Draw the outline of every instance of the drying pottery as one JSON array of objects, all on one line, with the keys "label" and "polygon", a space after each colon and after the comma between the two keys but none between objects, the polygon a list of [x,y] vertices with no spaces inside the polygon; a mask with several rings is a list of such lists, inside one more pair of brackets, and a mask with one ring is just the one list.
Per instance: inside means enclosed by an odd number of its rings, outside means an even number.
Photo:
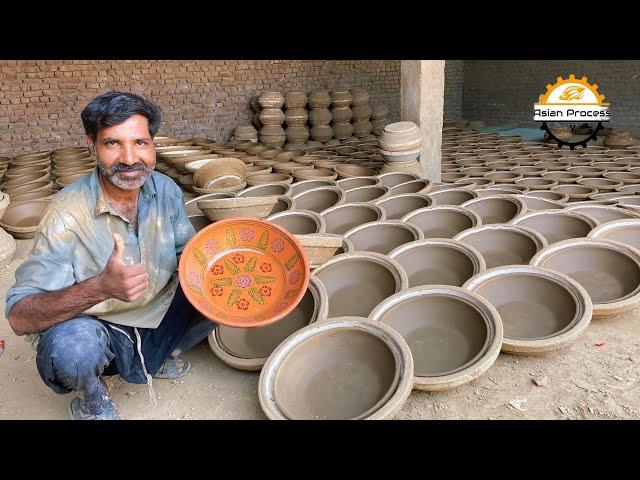
[{"label": "drying pottery", "polygon": [[324,109],[328,108],[331,104],[331,97],[329,92],[325,90],[316,90],[308,93],[308,101],[307,101],[309,109]]},{"label": "drying pottery", "polygon": [[368,223],[387,219],[384,210],[378,206],[365,203],[345,203],[323,210],[321,214],[325,221],[327,233],[343,234],[355,227]]},{"label": "drying pottery", "polygon": [[270,215],[266,220],[273,222],[281,226],[293,234],[311,234],[322,233],[326,231],[326,226],[324,218],[314,211],[296,209]]},{"label": "drying pottery", "polygon": [[489,188],[474,189],[478,197],[478,198],[482,198],[491,196],[502,195],[518,195],[523,193],[519,190],[508,188],[496,188],[493,186]]},{"label": "drying pottery", "polygon": [[236,194],[232,193],[213,193],[211,194],[207,194],[200,196],[187,200],[184,204],[187,215],[204,215],[202,211],[198,207],[196,202],[209,199],[230,198],[234,198]]},{"label": "drying pottery", "polygon": [[334,111],[334,123],[332,124],[333,138],[337,139],[342,140],[349,138],[353,133],[353,125],[348,122],[335,122],[335,113]]},{"label": "drying pottery", "polygon": [[295,234],[296,238],[305,251],[311,268],[313,269],[317,268],[325,263],[334,256],[344,252],[353,250],[349,241],[339,235],[328,233],[319,233],[315,234]]},{"label": "drying pottery", "polygon": [[419,180],[414,180],[403,183],[390,188],[389,193],[390,196],[402,194],[425,194],[429,193],[432,189],[432,184],[429,180],[423,179],[417,179]]},{"label": "drying pottery", "polygon": [[421,229],[412,224],[396,220],[384,220],[357,226],[345,232],[344,236],[353,243],[355,250],[360,251],[376,252],[383,254],[387,254],[398,246],[417,240],[424,239],[423,234]]},{"label": "drying pottery", "polygon": [[24,185],[20,186],[16,186],[9,188],[4,188],[0,186],[0,190],[1,190],[13,197],[13,196],[24,193],[45,192],[52,192],[53,188],[53,182],[45,180]]},{"label": "drying pottery", "polygon": [[615,190],[618,192],[622,195],[628,195],[640,193],[640,185],[624,185],[626,186],[619,187]]},{"label": "drying pottery", "polygon": [[572,238],[585,237],[598,223],[595,219],[588,215],[572,211],[568,211],[567,208],[561,210],[544,210],[527,213],[515,219],[512,223],[521,226],[530,228],[536,231],[545,237],[549,245],[563,240]]},{"label": "drying pottery", "polygon": [[397,262],[381,254],[370,252],[352,252],[336,256],[314,271],[314,275],[322,282],[328,292],[328,317],[351,315],[366,317],[384,299],[408,287],[408,278],[402,266]]},{"label": "drying pottery", "polygon": [[242,161],[235,158],[217,158],[211,160],[196,171],[193,175],[193,181],[197,187],[205,189],[217,189],[237,186],[245,181],[246,173],[246,165]]},{"label": "drying pottery", "polygon": [[[495,181],[491,179],[484,177],[471,177],[461,180],[456,181],[453,186],[448,184],[447,188],[454,188],[465,187],[469,190],[474,190],[482,188],[489,188],[495,186]],[[509,184],[509,188],[513,189],[517,186],[514,184]]]},{"label": "drying pottery", "polygon": [[555,180],[543,178],[531,177],[527,177],[522,179],[515,182],[516,185],[521,185],[533,190],[549,190],[554,187],[558,185],[558,182]]},{"label": "drying pottery", "polygon": [[336,181],[335,184],[340,188],[346,191],[349,190],[360,187],[376,185],[378,182],[377,178],[367,177],[353,177]]},{"label": "drying pottery", "polygon": [[551,190],[558,193],[565,194],[568,196],[568,200],[574,202],[588,199],[592,195],[596,194],[598,190],[594,187],[590,187],[583,185],[566,184],[564,185],[559,185]]},{"label": "drying pottery", "polygon": [[600,193],[611,191],[613,191],[617,188],[623,186],[623,182],[616,180],[609,179],[605,178],[584,178],[576,183],[578,184],[597,188]]},{"label": "drying pottery", "polygon": [[431,206],[432,201],[430,197],[424,195],[414,194],[399,194],[401,195],[387,196],[379,200],[374,201],[374,204],[383,209],[386,215],[386,219],[393,220],[398,219],[411,212],[423,208]]},{"label": "drying pottery", "polygon": [[566,193],[556,192],[558,191],[542,190],[531,190],[525,193],[525,197],[534,197],[543,199],[547,200],[551,200],[556,202],[565,203],[568,201],[569,197]]},{"label": "drying pottery", "polygon": [[285,174],[269,173],[266,174],[252,174],[246,177],[247,184],[251,186],[258,185],[276,183],[291,184],[294,178],[290,175]]},{"label": "drying pottery", "polygon": [[25,176],[34,174],[38,174],[42,175],[50,173],[52,167],[45,165],[38,165],[34,166],[17,167],[9,169],[4,175],[4,178],[8,179],[19,178]]},{"label": "drying pottery", "polygon": [[370,319],[390,326],[404,337],[408,344],[414,360],[414,389],[433,391],[448,390],[469,382],[482,374],[494,363],[500,352],[503,335],[503,329],[499,314],[489,302],[478,295],[458,287],[446,286],[427,286],[412,288],[386,299],[370,314]]},{"label": "drying pottery", "polygon": [[294,333],[276,348],[265,364],[259,380],[259,398],[262,409],[269,419],[305,419],[309,420],[326,419],[383,419],[392,416],[403,404],[411,392],[413,380],[413,358],[405,340],[394,330],[386,325],[360,318],[347,318],[341,317],[310,325]]},{"label": "drying pottery", "polygon": [[640,213],[635,212],[614,206],[598,205],[584,205],[584,202],[577,202],[566,207],[565,211],[579,212],[593,218],[597,221],[597,224],[610,222],[611,221],[632,218],[640,218]]},{"label": "drying pottery", "polygon": [[340,188],[333,186],[328,186],[324,187],[319,187],[310,189],[294,195],[293,198],[298,209],[310,210],[318,213],[344,201],[346,194]]},{"label": "drying pottery", "polygon": [[386,162],[390,162],[395,165],[398,164],[413,164],[417,160],[419,156],[421,151],[420,149],[416,149],[408,151],[396,152],[392,152],[380,149],[379,152],[383,158]]},{"label": "drying pottery", "polygon": [[220,325],[211,332],[208,337],[209,344],[215,355],[228,365],[241,370],[252,371],[260,371],[272,352],[290,335],[304,327],[317,321],[322,321],[326,319],[327,311],[327,295],[323,285],[315,277],[311,277],[306,292],[301,301],[288,315],[281,320],[271,325],[255,328],[236,328]]},{"label": "drying pottery", "polygon": [[305,167],[300,169],[295,169],[292,174],[297,181],[318,179],[319,180],[336,180],[338,174],[331,170],[322,168],[313,168]]},{"label": "drying pottery", "polygon": [[40,172],[36,173],[25,175],[5,181],[0,186],[1,191],[8,191],[13,189],[16,187],[20,187],[25,186],[31,184],[35,184],[44,181],[48,181],[50,176],[49,172]]},{"label": "drying pottery", "polygon": [[470,200],[477,198],[477,194],[473,190],[462,188],[458,188],[456,189],[452,188],[443,190],[430,192],[428,195],[432,200],[432,205],[460,205]]},{"label": "drying pottery", "polygon": [[293,171],[297,169],[303,169],[308,167],[302,164],[291,161],[285,162],[277,162],[272,165],[272,169],[273,173],[285,174],[293,176]]},{"label": "drying pottery", "polygon": [[441,238],[414,241],[398,247],[389,253],[389,257],[399,262],[406,271],[409,281],[409,287],[432,285],[447,285],[460,286],[474,275],[486,269],[485,261],[480,253],[474,248],[469,245],[459,241]]},{"label": "drying pottery", "polygon": [[280,92],[262,92],[258,97],[257,102],[262,109],[268,109],[275,108],[280,109],[284,105],[285,99],[284,95]]},{"label": "drying pottery", "polygon": [[416,174],[401,172],[393,172],[389,173],[378,175],[379,184],[386,187],[391,188],[396,186],[413,180],[417,180],[419,178]]},{"label": "drying pottery", "polygon": [[211,221],[216,222],[221,220],[242,217],[249,217],[264,218],[271,214],[278,200],[277,196],[264,196],[260,197],[224,198],[201,200],[197,200],[197,206]]},{"label": "drying pottery", "polygon": [[332,120],[334,123],[347,123],[351,121],[353,116],[352,110],[348,107],[341,107],[337,108],[332,108],[331,113]]},{"label": "drying pottery", "polygon": [[306,92],[297,92],[286,92],[284,95],[284,107],[289,110],[292,109],[303,109],[306,105],[308,100]]},{"label": "drying pottery", "polygon": [[409,213],[402,217],[402,221],[410,223],[422,229],[424,238],[452,238],[459,233],[468,229],[482,224],[480,217],[474,212],[463,207],[443,205],[419,209]]},{"label": "drying pottery", "polygon": [[541,234],[529,228],[507,224],[496,224],[472,228],[464,231],[455,236],[454,239],[467,243],[480,252],[486,263],[486,268],[493,268],[499,266],[510,265],[527,264],[535,254],[547,246],[547,241]]},{"label": "drying pottery", "polygon": [[333,130],[331,126],[327,125],[316,125],[311,127],[310,132],[310,137],[314,140],[320,142],[325,142],[329,140],[333,137]]},{"label": "drying pottery", "polygon": [[286,184],[282,183],[268,183],[266,184],[262,184],[250,187],[237,194],[238,197],[255,197],[276,195],[280,195],[291,196],[292,189],[291,185]]},{"label": "drying pottery", "polygon": [[270,165],[266,166],[255,165],[251,165],[246,167],[246,172],[247,176],[251,175],[264,174],[270,173],[272,172],[272,168]]},{"label": "drying pottery", "polygon": [[332,120],[332,114],[330,110],[322,108],[324,109],[316,109],[309,111],[308,116],[309,123],[312,127],[319,126],[329,126]]},{"label": "drying pottery", "polygon": [[547,179],[553,180],[557,181],[559,185],[568,184],[572,184],[582,179],[582,176],[578,174],[565,171],[550,171],[542,175],[542,178]]},{"label": "drying pottery", "polygon": [[370,186],[359,187],[345,191],[344,198],[345,203],[372,202],[378,199],[381,199],[387,195],[388,191],[387,187],[380,185],[374,185]]},{"label": "drying pottery", "polygon": [[635,307],[640,299],[640,252],[631,246],[622,243],[592,238],[571,239],[551,245],[540,252],[531,260],[531,264],[560,272],[573,278],[585,288],[592,300],[594,317],[612,316],[629,310]]},{"label": "drying pottery", "polygon": [[640,195],[625,195],[618,197],[612,200],[615,202],[615,206],[626,209],[636,212],[640,212]]},{"label": "drying pottery", "polygon": [[39,199],[11,204],[7,207],[0,221],[0,226],[15,238],[20,239],[30,239],[35,237],[40,220],[44,214],[49,204],[49,199]]},{"label": "drying pottery", "polygon": [[636,184],[640,184],[640,173],[624,172],[607,172],[604,176],[605,178],[620,181],[625,185]]},{"label": "drying pottery", "polygon": [[233,193],[238,192],[244,189],[247,184],[245,180],[240,183],[227,187],[223,187],[201,188],[194,185],[193,184],[192,191],[198,195],[203,195],[215,193]]},{"label": "drying pottery", "polygon": [[635,143],[635,138],[632,133],[628,132],[613,132],[604,138],[603,144],[607,147],[614,149],[625,149],[634,145]]},{"label": "drying pottery", "polygon": [[531,355],[543,353],[565,347],[576,341],[589,325],[593,311],[592,302],[586,290],[576,281],[564,274],[543,268],[527,266],[508,266],[490,269],[475,276],[465,283],[464,288],[485,298],[494,306],[500,315],[504,329],[502,351],[517,354]]},{"label": "drying pottery", "polygon": [[564,209],[567,204],[534,196],[519,195],[518,198],[523,201],[526,207],[526,212],[534,211],[552,209]]},{"label": "drying pottery", "polygon": [[390,152],[399,152],[417,149],[421,146],[423,139],[423,135],[421,130],[414,122],[400,122],[392,123],[385,126],[379,140],[380,149]]},{"label": "drying pottery", "polygon": [[338,165],[334,167],[334,169],[340,179],[350,178],[355,177],[374,177],[377,173],[372,169],[356,165],[344,164],[346,165]]},{"label": "drying pottery", "polygon": [[469,200],[460,206],[470,209],[479,215],[482,220],[482,225],[498,223],[507,223],[520,215],[526,211],[526,205],[518,198],[514,196],[502,195],[495,195]]},{"label": "drying pottery", "polygon": [[535,166],[541,167],[547,169],[549,173],[556,171],[560,172],[564,171],[572,165],[566,162],[561,162],[557,160],[551,160],[549,161],[544,161],[538,162]]},{"label": "drying pottery", "polygon": [[515,181],[523,178],[523,176],[513,172],[499,171],[494,172],[485,174],[485,177],[494,181],[500,184],[510,184],[515,183]]},{"label": "drying pottery", "polygon": [[588,237],[602,240],[619,242],[630,246],[637,249],[640,248],[640,219],[623,219],[609,222],[600,225],[595,228],[589,233]]},{"label": "drying pottery", "polygon": [[335,186],[336,182],[329,180],[305,180],[300,182],[296,182],[291,185],[292,196],[314,188],[328,186]]}]

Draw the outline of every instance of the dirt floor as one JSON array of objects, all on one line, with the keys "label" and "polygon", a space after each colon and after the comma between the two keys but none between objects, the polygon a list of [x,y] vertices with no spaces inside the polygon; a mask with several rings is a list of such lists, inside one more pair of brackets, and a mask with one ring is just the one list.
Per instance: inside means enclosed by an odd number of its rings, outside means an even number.
[{"label": "dirt floor", "polygon": [[[593,321],[581,339],[570,348],[538,357],[526,357],[501,354],[495,364],[481,377],[470,383],[450,391],[435,393],[413,392],[405,405],[395,418],[404,419],[640,419],[640,307],[628,314],[610,319]],[[181,380],[155,380],[153,384],[157,397],[157,406],[150,402],[147,386],[127,384],[118,377],[112,377],[108,383],[119,411],[124,419],[265,419],[258,402],[257,389],[259,374],[237,371],[227,366],[214,355],[205,341],[185,355],[192,364],[192,371]],[[57,395],[47,388],[38,375],[35,364],[35,352],[24,339],[13,334],[5,318],[0,319],[0,337],[6,340],[5,352],[0,358],[0,419],[67,419],[66,407],[73,395]],[[26,257],[32,244],[32,240],[19,240],[14,262],[0,270],[0,313],[4,313],[6,291],[14,283],[14,271]]]}]

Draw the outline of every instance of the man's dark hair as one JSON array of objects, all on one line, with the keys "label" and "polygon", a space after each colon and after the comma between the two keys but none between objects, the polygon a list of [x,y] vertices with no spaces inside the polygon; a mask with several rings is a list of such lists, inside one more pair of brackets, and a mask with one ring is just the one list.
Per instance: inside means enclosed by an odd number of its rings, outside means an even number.
[{"label": "man's dark hair", "polygon": [[145,116],[148,120],[149,131],[153,139],[158,130],[161,118],[161,109],[153,103],[137,95],[126,92],[108,92],[97,97],[87,104],[81,113],[81,116],[86,134],[95,141],[100,130],[107,127],[121,124],[133,115],[137,114]]}]

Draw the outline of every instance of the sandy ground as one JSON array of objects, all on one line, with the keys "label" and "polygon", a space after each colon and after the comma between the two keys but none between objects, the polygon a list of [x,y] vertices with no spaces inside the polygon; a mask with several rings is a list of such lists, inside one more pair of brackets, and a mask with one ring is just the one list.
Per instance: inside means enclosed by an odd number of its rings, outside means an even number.
[{"label": "sandy ground", "polygon": [[[449,391],[436,393],[413,392],[407,402],[395,417],[401,419],[640,419],[640,308],[625,315],[606,320],[595,320],[579,341],[567,349],[537,357],[525,357],[502,354],[488,372],[471,383]],[[108,383],[119,411],[124,419],[264,419],[257,397],[258,373],[239,372],[227,366],[214,355],[205,340],[185,355],[192,364],[191,372],[181,380],[155,380],[153,384],[157,397],[157,406],[150,402],[147,386],[127,384],[118,377],[112,377]],[[24,339],[13,334],[5,318],[0,319],[0,337],[6,340],[5,352],[0,358],[0,419],[67,419],[66,407],[73,395],[57,395],[47,388],[38,375],[35,364],[35,352]],[[26,257],[32,244],[32,240],[19,240],[15,260],[0,270],[0,312],[4,313],[6,291],[14,283],[14,271]]]}]

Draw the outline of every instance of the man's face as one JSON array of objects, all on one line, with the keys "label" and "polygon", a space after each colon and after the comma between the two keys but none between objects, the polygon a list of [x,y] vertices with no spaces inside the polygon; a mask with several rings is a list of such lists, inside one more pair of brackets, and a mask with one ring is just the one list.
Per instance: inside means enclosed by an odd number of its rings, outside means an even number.
[{"label": "man's face", "polygon": [[121,124],[105,128],[98,132],[95,144],[95,152],[100,173],[112,184],[124,190],[134,190],[140,188],[149,177],[156,164],[154,144],[149,131],[147,117],[135,114]]}]

